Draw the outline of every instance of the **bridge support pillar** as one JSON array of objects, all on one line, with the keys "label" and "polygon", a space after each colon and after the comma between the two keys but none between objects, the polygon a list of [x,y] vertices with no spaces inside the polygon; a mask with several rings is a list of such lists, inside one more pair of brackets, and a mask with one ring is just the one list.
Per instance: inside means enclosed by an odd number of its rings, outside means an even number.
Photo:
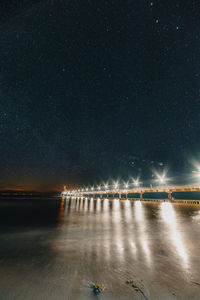
[{"label": "bridge support pillar", "polygon": [[125,198],[128,199],[128,194],[127,195],[126,193]]},{"label": "bridge support pillar", "polygon": [[119,199],[121,199],[121,194],[119,194]]},{"label": "bridge support pillar", "polygon": [[143,197],[143,193],[140,193],[140,198],[142,201]]},{"label": "bridge support pillar", "polygon": [[171,200],[172,200],[172,193],[170,193],[172,192],[168,193],[168,199]]}]

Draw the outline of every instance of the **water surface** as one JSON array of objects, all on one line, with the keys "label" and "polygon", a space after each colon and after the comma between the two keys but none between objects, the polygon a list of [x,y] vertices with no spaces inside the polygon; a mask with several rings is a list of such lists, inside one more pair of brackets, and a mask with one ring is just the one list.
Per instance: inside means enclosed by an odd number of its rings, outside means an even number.
[{"label": "water surface", "polygon": [[131,279],[141,288],[148,299],[200,299],[200,209],[200,205],[195,205],[164,202],[145,202],[131,200],[107,199],[90,199],[84,198],[64,199],[53,197],[49,198],[9,199],[0,200],[0,232],[1,236],[0,247],[0,299],[95,299],[88,285],[92,282],[99,282],[107,286],[101,299],[144,299],[143,295],[136,291],[124,281]]}]

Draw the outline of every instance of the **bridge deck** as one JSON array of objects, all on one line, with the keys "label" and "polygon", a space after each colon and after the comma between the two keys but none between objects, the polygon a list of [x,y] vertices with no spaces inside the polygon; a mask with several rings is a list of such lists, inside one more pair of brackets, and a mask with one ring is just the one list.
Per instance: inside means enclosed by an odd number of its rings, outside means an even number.
[{"label": "bridge deck", "polygon": [[194,184],[194,185],[174,186],[170,185],[150,187],[139,187],[128,189],[107,189],[88,191],[69,191],[65,189],[63,190],[62,194],[69,195],[80,195],[78,196],[90,195],[99,194],[97,195],[110,194],[120,194],[118,195],[127,194],[141,194],[139,195],[146,193],[165,193],[170,194],[174,192],[187,192],[196,191],[196,192],[200,191],[200,185]]}]

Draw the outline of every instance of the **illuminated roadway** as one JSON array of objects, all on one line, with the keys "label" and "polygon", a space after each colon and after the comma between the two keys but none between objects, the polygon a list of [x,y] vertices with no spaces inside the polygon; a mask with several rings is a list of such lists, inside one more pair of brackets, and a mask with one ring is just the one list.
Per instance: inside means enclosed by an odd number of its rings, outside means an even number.
[{"label": "illuminated roadway", "polygon": [[199,192],[200,190],[200,184],[195,184],[191,185],[185,185],[181,186],[169,185],[164,185],[145,187],[139,187],[120,189],[122,188],[115,188],[107,189],[103,188],[99,190],[99,189],[90,190],[86,191],[87,190],[83,191],[78,190],[74,191],[67,190],[65,187],[63,191],[62,190],[62,195],[71,196],[81,197],[86,196],[94,196],[98,195],[102,198],[105,194],[108,198],[110,194],[111,195],[119,195],[119,199],[123,194],[127,198],[129,193],[130,194],[139,194],[141,199],[142,199],[144,193],[165,193],[167,194],[169,199],[172,199],[172,193],[179,192]]}]

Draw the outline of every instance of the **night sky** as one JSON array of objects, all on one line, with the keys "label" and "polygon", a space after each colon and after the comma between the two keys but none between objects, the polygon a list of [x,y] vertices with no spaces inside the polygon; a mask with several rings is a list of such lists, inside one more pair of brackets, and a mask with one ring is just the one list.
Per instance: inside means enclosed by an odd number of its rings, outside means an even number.
[{"label": "night sky", "polygon": [[63,185],[75,186],[101,183],[113,179],[126,180],[140,175],[141,180],[151,181],[153,170],[161,171],[167,169],[170,176],[176,178],[181,174],[188,174],[194,169],[190,160],[199,158],[200,132],[200,2],[196,0],[187,1],[169,0],[61,0],[35,1],[22,0],[2,0],[0,6],[0,189],[61,190]]}]

